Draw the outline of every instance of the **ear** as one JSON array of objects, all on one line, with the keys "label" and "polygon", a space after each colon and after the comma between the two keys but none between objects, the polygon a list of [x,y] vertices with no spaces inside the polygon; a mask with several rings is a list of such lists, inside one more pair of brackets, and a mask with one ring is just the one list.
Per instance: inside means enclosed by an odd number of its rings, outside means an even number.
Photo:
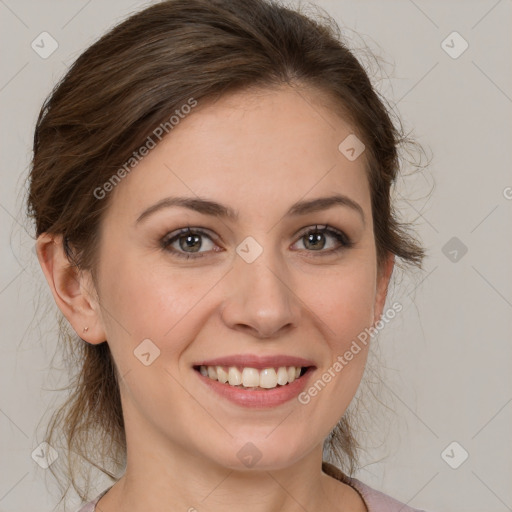
[{"label": "ear", "polygon": [[91,344],[98,344],[106,341],[105,331],[101,319],[100,310],[96,292],[89,272],[80,271],[71,265],[64,251],[62,235],[54,235],[43,232],[37,239],[36,248],[38,259],[57,305],[80,338]]},{"label": "ear", "polygon": [[374,324],[379,321],[382,315],[388,291],[388,287],[394,266],[395,260],[395,255],[389,252],[387,257],[380,267],[377,273],[377,282],[376,295],[374,307]]}]

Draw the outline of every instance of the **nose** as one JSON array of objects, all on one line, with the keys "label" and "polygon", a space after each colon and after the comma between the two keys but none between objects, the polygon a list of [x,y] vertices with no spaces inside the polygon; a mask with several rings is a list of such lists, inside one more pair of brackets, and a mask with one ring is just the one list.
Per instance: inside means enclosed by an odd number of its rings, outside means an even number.
[{"label": "nose", "polygon": [[289,273],[283,264],[279,265],[276,258],[270,258],[270,251],[264,251],[255,261],[249,264],[240,257],[234,264],[234,268],[229,274],[229,281],[225,284],[228,288],[227,296],[222,308],[222,317],[224,322],[229,328],[248,333],[255,337],[262,339],[275,338],[298,326],[300,315],[300,306],[301,302],[293,289]]}]

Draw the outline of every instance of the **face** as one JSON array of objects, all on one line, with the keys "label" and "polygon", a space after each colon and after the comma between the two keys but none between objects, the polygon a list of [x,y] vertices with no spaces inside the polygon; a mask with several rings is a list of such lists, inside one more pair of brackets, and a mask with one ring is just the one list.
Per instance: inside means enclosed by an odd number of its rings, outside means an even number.
[{"label": "face", "polygon": [[[299,460],[321,443],[346,410],[359,385],[367,355],[366,345],[339,371],[333,371],[333,364],[348,351],[354,339],[380,317],[389,274],[378,276],[365,154],[351,162],[337,147],[354,130],[311,94],[286,88],[233,94],[215,102],[198,106],[155,147],[113,191],[112,201],[101,227],[97,292],[99,299],[97,313],[121,377],[120,384],[127,434],[135,439],[158,440],[165,445],[230,468],[248,466],[244,454],[260,456],[259,468],[279,469]],[[311,394],[308,390],[330,370],[331,379]],[[170,197],[201,201],[170,205]],[[335,196],[339,198],[326,204],[311,201]],[[234,386],[241,381],[251,390]],[[223,208],[234,215],[223,215]]]}]

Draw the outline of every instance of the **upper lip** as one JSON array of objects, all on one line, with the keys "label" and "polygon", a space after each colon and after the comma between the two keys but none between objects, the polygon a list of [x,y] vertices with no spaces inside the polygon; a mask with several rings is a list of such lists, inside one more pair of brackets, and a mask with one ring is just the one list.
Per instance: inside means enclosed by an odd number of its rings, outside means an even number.
[{"label": "upper lip", "polygon": [[258,369],[283,367],[285,366],[306,367],[315,366],[312,361],[300,357],[284,355],[260,356],[252,354],[241,354],[219,357],[214,359],[204,360],[195,363],[194,366],[227,366],[248,367]]}]

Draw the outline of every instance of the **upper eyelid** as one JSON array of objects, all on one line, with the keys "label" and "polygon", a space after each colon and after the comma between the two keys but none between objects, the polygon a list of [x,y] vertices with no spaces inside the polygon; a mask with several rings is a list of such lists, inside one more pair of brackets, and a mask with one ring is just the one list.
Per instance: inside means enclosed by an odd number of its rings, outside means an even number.
[{"label": "upper eyelid", "polygon": [[160,240],[170,240],[177,237],[188,234],[189,232],[193,234],[197,234],[197,233],[202,235],[207,236],[213,240],[216,238],[223,239],[217,235],[211,235],[211,231],[204,228],[187,227],[185,228],[179,228],[179,229],[167,232]]}]

